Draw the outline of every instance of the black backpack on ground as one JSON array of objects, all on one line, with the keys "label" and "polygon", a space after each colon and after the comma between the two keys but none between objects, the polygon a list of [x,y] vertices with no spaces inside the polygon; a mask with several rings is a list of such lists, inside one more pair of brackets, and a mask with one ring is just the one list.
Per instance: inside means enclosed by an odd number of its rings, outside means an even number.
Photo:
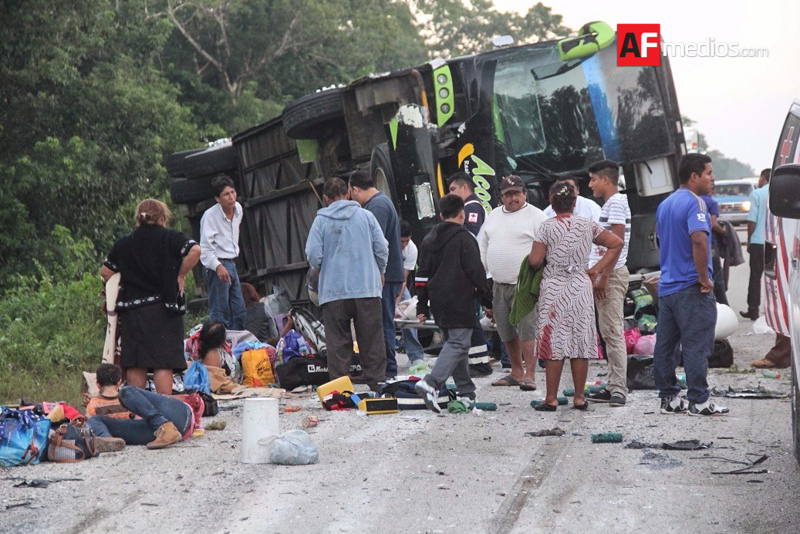
[{"label": "black backpack on ground", "polygon": [[[392,397],[396,399],[400,410],[422,409],[426,409],[424,401],[415,390],[414,386],[417,380],[399,380],[399,381],[387,383],[381,390],[381,397]],[[437,399],[437,404],[446,411],[448,403],[456,398],[455,392],[443,386]]]}]

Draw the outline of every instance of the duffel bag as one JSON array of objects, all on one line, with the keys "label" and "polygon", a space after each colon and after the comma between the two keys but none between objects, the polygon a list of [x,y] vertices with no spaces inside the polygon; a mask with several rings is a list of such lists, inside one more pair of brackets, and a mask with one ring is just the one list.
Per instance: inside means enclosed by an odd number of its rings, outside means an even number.
[{"label": "duffel bag", "polygon": [[[381,389],[381,397],[391,397],[396,399],[398,404],[398,409],[405,410],[426,409],[425,402],[419,395],[414,388],[417,379],[410,379],[406,380],[400,380],[388,383]],[[436,403],[446,411],[448,403],[456,398],[455,392],[445,387],[441,387]]]},{"label": "duffel bag", "polygon": [[280,387],[287,390],[291,390],[301,386],[315,385],[319,386],[330,381],[326,359],[315,356],[313,357],[294,357],[282,364],[277,366],[275,370]]}]

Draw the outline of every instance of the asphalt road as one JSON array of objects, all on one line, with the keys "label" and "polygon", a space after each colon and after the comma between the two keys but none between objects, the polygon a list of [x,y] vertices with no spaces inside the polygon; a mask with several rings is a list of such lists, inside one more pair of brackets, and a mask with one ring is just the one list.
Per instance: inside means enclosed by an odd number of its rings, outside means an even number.
[{"label": "asphalt road", "polygon": [[[319,532],[562,533],[605,532],[800,533],[800,470],[792,454],[790,407],[788,400],[718,399],[732,410],[727,417],[704,418],[660,415],[655,391],[633,391],[624,409],[595,404],[586,413],[562,407],[555,413],[534,412],[528,403],[542,394],[489,386],[499,373],[479,381],[479,400],[498,403],[497,412],[437,415],[426,411],[366,417],[356,412],[323,412],[315,398],[291,401],[303,408],[299,413],[280,413],[281,431],[298,428],[304,415],[318,415],[320,424],[308,432],[319,448],[319,463],[309,466],[244,465],[238,461],[241,436],[241,401],[224,404],[220,417],[229,423],[226,429],[158,452],[136,447],[78,464],[44,465],[0,471],[0,532]],[[773,342],[773,335],[752,335],[752,322],[743,319],[731,340],[738,370],[711,370],[708,382],[718,389],[759,385],[788,393],[791,378],[767,379],[747,368],[749,362],[764,355]],[[690,439],[712,444],[707,450],[685,451],[625,448],[634,440],[657,443]],[[729,297],[735,311],[745,308],[747,265],[733,269]],[[6,477],[83,479],[54,483],[45,489],[18,488]],[[622,444],[591,444],[591,433],[622,432]],[[765,455],[769,457],[747,474],[713,474],[738,469]],[[558,427],[566,432],[561,437],[530,437],[527,433]],[[604,362],[591,363],[589,379],[603,379]],[[562,379],[562,388],[571,384],[568,371]],[[545,377],[540,372],[536,382],[543,390]]]}]

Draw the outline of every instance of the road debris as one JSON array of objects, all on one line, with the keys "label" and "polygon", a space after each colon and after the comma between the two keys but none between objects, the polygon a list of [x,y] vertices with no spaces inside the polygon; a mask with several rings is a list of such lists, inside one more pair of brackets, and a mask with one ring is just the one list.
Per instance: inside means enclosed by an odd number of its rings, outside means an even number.
[{"label": "road debris", "polygon": [[564,430],[558,427],[555,427],[551,429],[546,429],[535,432],[526,432],[525,434],[532,437],[560,436],[564,436],[565,432]]}]

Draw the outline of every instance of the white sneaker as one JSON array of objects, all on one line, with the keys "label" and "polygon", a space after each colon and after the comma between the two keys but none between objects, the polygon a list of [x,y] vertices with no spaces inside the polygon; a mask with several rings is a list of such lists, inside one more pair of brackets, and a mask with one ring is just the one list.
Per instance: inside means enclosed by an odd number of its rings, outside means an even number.
[{"label": "white sneaker", "polygon": [[708,416],[721,415],[725,415],[729,413],[728,407],[716,406],[710,399],[703,403],[697,403],[689,402],[688,414],[693,416],[700,415]]},{"label": "white sneaker", "polygon": [[424,380],[418,380],[414,386],[415,391],[420,395],[424,401],[427,408],[428,408],[436,413],[442,413],[442,410],[436,401],[438,400],[438,392]]},{"label": "white sneaker", "polygon": [[686,413],[689,408],[689,403],[685,398],[679,395],[667,397],[661,399],[661,406],[660,410],[662,414],[669,414]]}]

